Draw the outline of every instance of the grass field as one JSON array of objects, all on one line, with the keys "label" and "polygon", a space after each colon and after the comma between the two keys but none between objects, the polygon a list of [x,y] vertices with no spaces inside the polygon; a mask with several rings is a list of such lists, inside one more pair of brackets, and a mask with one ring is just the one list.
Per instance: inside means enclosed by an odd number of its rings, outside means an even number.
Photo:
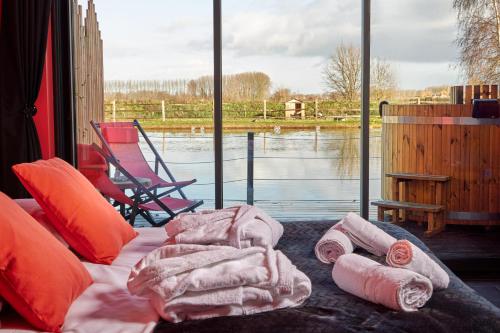
[{"label": "grass field", "polygon": [[[325,128],[351,128],[360,126],[359,111],[359,104],[349,104],[329,100],[319,101],[317,105],[313,102],[304,102],[306,119],[285,119],[284,103],[267,102],[267,119],[264,119],[263,102],[254,101],[223,103],[223,125],[225,129],[267,129],[271,130],[278,126],[284,129],[310,129],[318,127]],[[108,101],[105,105],[105,112],[106,120],[112,120],[114,107],[116,121],[129,121],[137,118],[146,129],[174,129],[185,130],[194,127],[203,127],[209,131],[213,126],[212,116],[213,112],[211,103],[203,102],[180,104],[164,103],[162,113],[162,102],[155,100],[146,101],[115,101],[114,104]],[[370,107],[371,117],[370,123],[372,127],[381,127],[381,120],[378,114],[378,103],[371,103]],[[161,120],[164,113],[165,121]]]},{"label": "grass field", "polygon": [[[308,119],[304,120],[296,119],[291,120],[277,119],[258,120],[245,118],[239,119],[225,119],[222,126],[226,129],[242,130],[249,129],[267,129],[272,130],[277,126],[283,129],[312,129],[319,125],[322,128],[351,128],[360,127],[360,119],[340,121],[336,120],[312,119]],[[193,127],[203,127],[208,130],[213,129],[213,124],[212,119],[197,119],[189,118],[187,119],[166,119],[165,123],[161,120],[151,119],[141,119],[140,122],[145,129],[153,130],[180,129],[178,130],[189,129]],[[381,118],[373,116],[370,121],[370,126],[374,128],[381,127]]]}]

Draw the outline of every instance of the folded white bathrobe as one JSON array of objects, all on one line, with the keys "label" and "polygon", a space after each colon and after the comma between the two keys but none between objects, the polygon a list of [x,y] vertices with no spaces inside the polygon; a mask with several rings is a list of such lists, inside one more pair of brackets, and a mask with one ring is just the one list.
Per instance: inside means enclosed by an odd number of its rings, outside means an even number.
[{"label": "folded white bathrobe", "polygon": [[277,221],[271,217],[262,210],[256,207],[248,205],[244,205],[218,210],[210,210],[193,213],[187,213],[181,214],[170,222],[165,227],[168,237],[167,244],[194,244],[217,245],[227,245],[238,248],[244,248],[254,246],[260,246],[265,247],[269,245],[273,247],[277,244],[283,233],[283,226]]},{"label": "folded white bathrobe", "polygon": [[308,277],[296,268],[284,254],[271,248],[253,247],[241,249],[225,246],[179,244],[165,246],[154,251],[145,257],[132,269],[128,282],[130,293],[149,298],[153,306],[165,320],[173,322],[222,316],[244,315],[267,311],[280,308],[297,306],[310,296],[311,290],[311,283]]}]

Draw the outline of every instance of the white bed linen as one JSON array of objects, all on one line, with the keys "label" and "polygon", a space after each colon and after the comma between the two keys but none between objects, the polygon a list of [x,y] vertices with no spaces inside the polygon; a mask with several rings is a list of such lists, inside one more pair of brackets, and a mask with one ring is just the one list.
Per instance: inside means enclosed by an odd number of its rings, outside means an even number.
[{"label": "white bed linen", "polygon": [[[120,254],[111,265],[103,265],[83,262],[95,282],[80,295],[71,306],[65,319],[62,333],[96,333],[100,332],[113,333],[151,333],[160,317],[146,298],[131,295],[126,286],[131,267],[151,251],[163,245],[166,239],[166,233],[164,228],[137,228],[139,235],[128,244],[124,246]],[[17,314],[13,313],[8,316],[2,316],[0,332],[19,333],[32,333],[37,332]]]},{"label": "white bed linen", "polygon": [[139,233],[137,237],[123,247],[118,257],[113,261],[112,266],[118,266],[127,267],[130,269],[140,260],[146,255],[152,251],[164,245],[167,239],[167,234],[164,228],[157,228],[150,227],[146,228],[136,228],[135,230]]}]

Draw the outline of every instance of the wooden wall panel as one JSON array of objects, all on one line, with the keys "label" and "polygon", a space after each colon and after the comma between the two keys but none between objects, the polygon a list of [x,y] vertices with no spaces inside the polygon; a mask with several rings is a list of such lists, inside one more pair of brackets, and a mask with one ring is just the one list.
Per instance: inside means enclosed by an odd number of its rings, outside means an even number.
[{"label": "wooden wall panel", "polygon": [[104,89],[103,66],[103,44],[93,0],[89,0],[85,16],[83,18],[83,11],[77,0],[73,0],[74,10],[73,14],[74,30],[75,60],[74,58],[75,74],[76,116],[77,120],[77,142],[86,144],[99,143],[99,141],[92,129],[90,125],[91,120],[99,122],[104,121]]}]

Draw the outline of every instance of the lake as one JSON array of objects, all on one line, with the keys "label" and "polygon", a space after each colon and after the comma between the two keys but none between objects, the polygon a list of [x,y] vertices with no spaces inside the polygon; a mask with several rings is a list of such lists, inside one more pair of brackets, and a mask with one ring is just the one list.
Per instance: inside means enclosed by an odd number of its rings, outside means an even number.
[{"label": "lake", "polygon": [[[350,211],[359,212],[359,194],[360,190],[359,171],[359,129],[283,131],[276,128],[273,132],[255,132],[254,187],[254,195],[255,205],[264,209],[272,216],[282,220],[338,219]],[[197,179],[197,183],[186,188],[185,193],[189,198],[205,200],[204,208],[214,208],[214,180],[213,141],[210,133],[206,133],[199,129],[188,132],[147,132],[151,139],[177,180]],[[246,202],[247,188],[247,132],[225,132],[224,137],[224,207]],[[372,129],[370,141],[370,200],[377,199],[381,197],[381,129]],[[145,143],[141,142],[142,147],[148,161],[153,161],[154,157]],[[370,207],[370,217],[376,217],[375,209]]]}]

